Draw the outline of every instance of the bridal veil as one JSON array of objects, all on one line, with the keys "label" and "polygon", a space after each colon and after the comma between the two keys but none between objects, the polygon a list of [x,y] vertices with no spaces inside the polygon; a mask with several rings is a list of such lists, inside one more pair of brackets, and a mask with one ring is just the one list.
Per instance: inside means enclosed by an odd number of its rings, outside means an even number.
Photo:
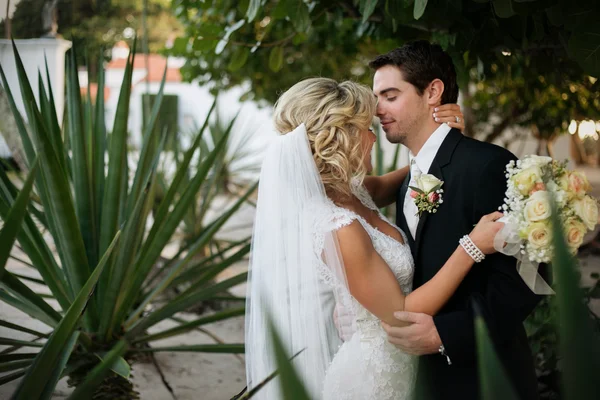
[{"label": "bridal veil", "polygon": [[[294,131],[277,137],[266,152],[261,171],[251,251],[246,312],[246,367],[248,391],[258,385],[277,369],[269,329],[269,317],[283,340],[288,358],[300,352],[292,363],[313,398],[319,398],[326,371],[341,342],[334,321],[335,304],[341,305],[348,314],[353,312],[348,290],[335,290],[323,283],[323,276],[339,281],[337,287],[348,288],[335,233],[324,228],[318,208],[329,201],[310,148],[305,126],[301,124]],[[257,392],[256,399],[282,399],[278,378],[276,378]],[[339,328],[354,330],[354,325]]]}]

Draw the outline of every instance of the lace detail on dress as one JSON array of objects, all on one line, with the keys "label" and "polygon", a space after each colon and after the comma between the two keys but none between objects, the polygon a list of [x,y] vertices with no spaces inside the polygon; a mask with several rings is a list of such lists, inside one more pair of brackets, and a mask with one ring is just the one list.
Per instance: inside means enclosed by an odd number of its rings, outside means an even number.
[{"label": "lace detail on dress", "polygon": [[318,274],[320,279],[330,287],[336,290],[341,290],[349,295],[345,283],[340,281],[326,264],[322,257],[322,254],[325,247],[325,240],[328,235],[352,223],[357,218],[348,210],[335,206],[333,202],[314,199],[307,206],[307,218],[312,218],[313,235],[315,256],[321,261],[318,267]]},{"label": "lace detail on dress", "polygon": [[404,243],[400,242],[369,224],[364,218],[350,210],[339,207],[330,201],[310,204],[311,216],[314,220],[315,254],[322,261],[319,270],[319,275],[323,282],[339,293],[345,294],[343,302],[350,305],[355,317],[357,330],[350,340],[342,345],[336,354],[326,374],[322,399],[327,400],[339,399],[344,400],[408,400],[412,394],[416,372],[416,359],[390,344],[378,318],[362,306],[349,292],[345,283],[340,281],[321,258],[327,234],[350,224],[355,220],[359,221],[371,238],[374,248],[391,268],[405,295],[411,292],[414,264],[406,235],[391,223],[380,213],[365,187],[353,181],[352,190],[356,197],[367,207],[378,212],[379,217],[401,233]]},{"label": "lace detail on dress", "polygon": [[378,208],[369,193],[365,186],[360,183],[358,179],[355,178],[351,180],[351,188],[354,195],[360,200],[362,204],[371,209],[378,211]]}]

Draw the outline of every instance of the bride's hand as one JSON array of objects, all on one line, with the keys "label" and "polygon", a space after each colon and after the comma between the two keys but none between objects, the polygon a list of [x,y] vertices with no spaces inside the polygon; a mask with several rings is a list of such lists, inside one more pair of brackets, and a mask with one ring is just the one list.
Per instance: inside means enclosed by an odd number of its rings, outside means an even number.
[{"label": "bride's hand", "polygon": [[494,245],[494,239],[497,233],[501,230],[504,225],[502,222],[496,222],[496,220],[502,217],[503,213],[499,212],[495,212],[483,216],[469,235],[473,243],[485,254],[491,254],[496,252]]},{"label": "bride's hand", "polygon": [[[433,118],[439,123],[447,123],[450,127],[458,129],[463,132],[465,128],[464,117],[461,108],[458,104],[444,104],[436,107],[433,114]],[[458,116],[458,122],[456,121]]]}]

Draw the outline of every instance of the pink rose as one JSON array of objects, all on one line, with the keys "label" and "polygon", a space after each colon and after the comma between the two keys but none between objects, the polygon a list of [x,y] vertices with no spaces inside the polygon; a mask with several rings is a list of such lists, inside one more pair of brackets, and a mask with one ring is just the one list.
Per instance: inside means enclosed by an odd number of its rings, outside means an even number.
[{"label": "pink rose", "polygon": [[411,189],[410,196],[411,198],[416,199],[419,195],[416,191],[412,190]]},{"label": "pink rose", "polygon": [[439,199],[439,194],[435,192],[430,192],[428,196],[428,199],[430,203],[434,203],[438,201]]},{"label": "pink rose", "polygon": [[530,193],[530,195],[538,191],[542,191],[546,190],[544,183],[539,182],[537,183],[536,183]]}]

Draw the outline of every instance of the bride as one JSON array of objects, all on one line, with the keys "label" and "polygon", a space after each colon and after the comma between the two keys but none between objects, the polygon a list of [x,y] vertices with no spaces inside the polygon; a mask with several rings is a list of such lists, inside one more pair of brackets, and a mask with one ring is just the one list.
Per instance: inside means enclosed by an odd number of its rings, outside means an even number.
[{"label": "bride", "polygon": [[[256,387],[277,369],[271,342],[270,327],[274,327],[283,340],[288,356],[296,355],[292,363],[312,398],[325,400],[410,399],[416,375],[416,359],[390,344],[380,322],[395,326],[401,323],[392,316],[394,312],[404,310],[434,315],[443,307],[475,262],[459,243],[454,253],[434,278],[412,292],[413,262],[406,235],[379,212],[379,208],[394,202],[399,186],[408,172],[406,168],[378,177],[365,176],[372,170],[371,151],[376,138],[370,128],[377,102],[370,88],[348,81],[340,83],[327,78],[311,78],[297,83],[280,97],[275,107],[274,125],[281,134],[267,151],[261,172],[250,262],[246,323],[246,362],[248,390]],[[483,217],[469,235],[473,244],[485,254],[493,253],[493,238],[503,224],[494,221],[503,214],[495,213]],[[257,399],[283,399],[278,380],[274,379],[257,392]],[[353,323],[336,325],[335,309],[343,309]],[[343,343],[339,337],[351,338]]]}]

